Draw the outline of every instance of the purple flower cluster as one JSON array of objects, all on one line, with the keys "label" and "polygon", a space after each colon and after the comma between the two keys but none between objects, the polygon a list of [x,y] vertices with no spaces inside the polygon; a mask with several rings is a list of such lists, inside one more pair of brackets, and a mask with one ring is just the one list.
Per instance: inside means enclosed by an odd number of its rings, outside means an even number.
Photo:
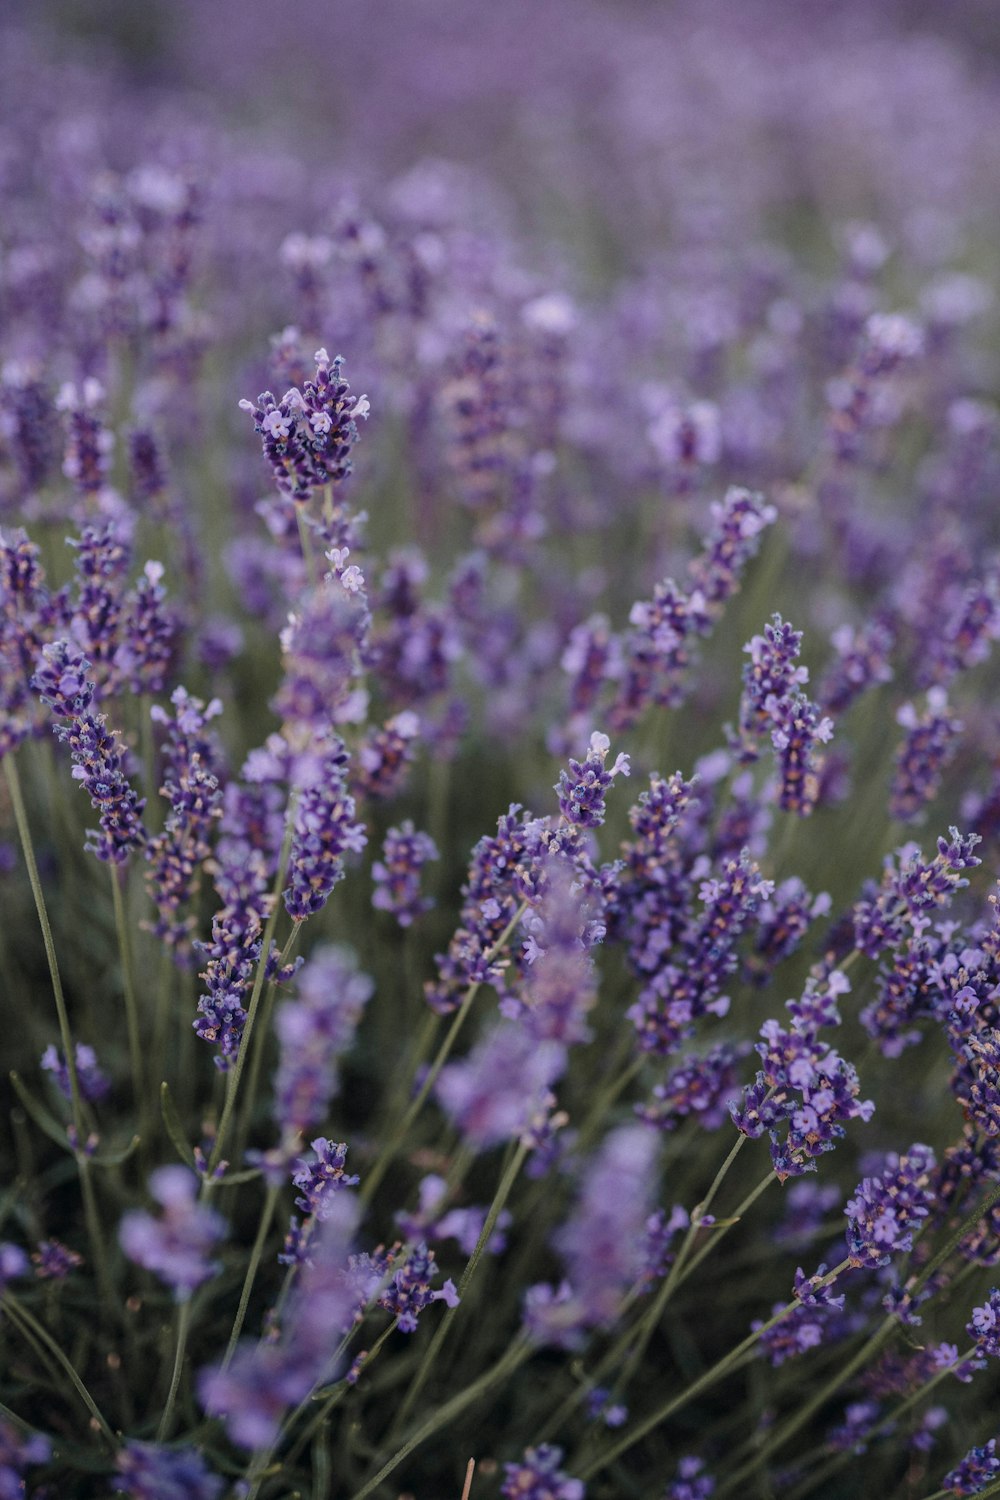
[{"label": "purple flower cluster", "polygon": [[173,715],[156,704],[151,711],[154,722],[162,726],[168,736],[164,754],[165,768],[161,792],[171,806],[162,831],[150,837],[146,852],[148,864],[145,880],[158,914],[150,930],[182,959],[187,956],[195,923],[194,914],[181,915],[181,908],[191,903],[196,891],[199,874],[211,850],[210,833],[221,815],[220,748],[206,725],[223,710],[217,698],[206,704],[179,686],[172,695]]},{"label": "purple flower cluster", "polygon": [[729,1106],[737,1130],[751,1138],[769,1133],[772,1162],[779,1181],[815,1169],[815,1158],[834,1149],[837,1140],[844,1135],[844,1124],[853,1118],[870,1119],[875,1107],[873,1100],[861,1101],[857,1069],[817,1034],[821,1028],[838,1025],[837,999],[851,987],[842,971],[820,966],[808,981],[801,1000],[787,1002],[793,1020],[788,1030],[774,1019],[761,1026],[762,1041],[755,1046],[764,1066],[740,1099]]},{"label": "purple flower cluster", "polygon": [[368,975],[358,971],[355,954],[345,947],[329,945],[315,949],[297,975],[297,999],[286,1001],[277,1012],[274,1026],[280,1049],[278,1068],[275,1077],[275,1119],[285,1140],[292,1141],[323,1122],[329,1105],[339,1089],[337,1062],[353,1041],[355,1030],[375,985]]},{"label": "purple flower cluster", "polygon": [[368,841],[364,826],[355,820],[355,801],[348,788],[346,747],[336,735],[314,753],[299,757],[296,773],[298,797],[288,872],[289,883],[283,894],[286,910],[293,921],[300,922],[322,909],[336,884],[344,877],[344,856],[362,851]]},{"label": "purple flower cluster", "polygon": [[187,1168],[180,1166],[158,1168],[149,1179],[149,1191],[161,1206],[162,1212],[157,1218],[143,1211],[131,1211],[124,1216],[119,1227],[119,1240],[127,1257],[152,1272],[172,1288],[177,1301],[186,1301],[200,1285],[218,1272],[219,1262],[210,1259],[213,1249],[226,1232],[226,1224],[216,1212],[198,1202],[198,1180]]},{"label": "purple flower cluster", "polygon": [[113,1483],[114,1493],[128,1496],[132,1500],[217,1500],[225,1485],[224,1479],[209,1470],[202,1455],[195,1449],[173,1449],[157,1444],[132,1440],[126,1443],[118,1455],[117,1464],[119,1475]]},{"label": "purple flower cluster", "polygon": [[567,1475],[560,1467],[563,1456],[561,1449],[548,1443],[535,1448],[528,1448],[519,1462],[505,1464],[505,1478],[500,1491],[505,1500],[583,1500],[585,1488],[582,1482]]},{"label": "purple flower cluster", "polygon": [[100,831],[89,831],[86,847],[101,860],[122,865],[134,850],[144,847],[147,836],[141,820],[144,803],[128,782],[126,771],[127,758],[118,732],[108,732],[105,715],[92,713],[96,692],[86,657],[67,639],[45,647],[31,684],[57,720],[55,734],[69,746],[74,763],[73,776],[90,796],[93,808],[100,809]]},{"label": "purple flower cluster", "polygon": [[[98,1062],[94,1049],[83,1043],[76,1043],[74,1049],[77,1080],[81,1096],[92,1103],[97,1103],[109,1094],[111,1087],[110,1080]],[[71,1085],[66,1061],[54,1044],[50,1044],[43,1053],[40,1064],[42,1069],[52,1074],[60,1091],[67,1100],[72,1097]]]},{"label": "purple flower cluster", "polygon": [[927,691],[925,711],[921,714],[910,701],[897,712],[897,721],[907,732],[897,754],[890,792],[890,813],[893,818],[905,822],[915,821],[938,793],[944,771],[957,750],[963,723],[949,714],[945,689],[933,686]]},{"label": "purple flower cluster", "polygon": [[255,431],[261,436],[263,451],[279,489],[297,503],[307,503],[315,490],[341,482],[350,471],[350,453],[358,438],[357,419],[367,417],[370,409],[367,397],[351,397],[349,385],[342,378],[343,360],[339,357],[331,361],[324,348],[314,354],[315,377],[304,381],[302,391],[293,386],[278,402],[269,390],[261,394],[255,403],[242,399],[238,405],[253,416]]},{"label": "purple flower cluster", "polygon": [[984,1446],[973,1447],[959,1463],[945,1475],[942,1481],[943,1487],[958,1496],[973,1496],[980,1493],[993,1481],[1000,1477],[1000,1457],[996,1453],[997,1439],[991,1439]]},{"label": "purple flower cluster", "polygon": [[372,864],[372,878],[375,886],[372,901],[374,908],[392,913],[401,927],[407,927],[433,907],[433,899],[422,894],[420,887],[421,872],[425,864],[439,858],[437,847],[429,835],[416,830],[412,821],[407,819],[397,828],[389,828],[383,843],[382,858]]},{"label": "purple flower cluster", "polygon": [[848,1217],[847,1243],[851,1264],[860,1267],[876,1268],[887,1265],[893,1255],[907,1252],[912,1248],[913,1236],[930,1214],[934,1192],[933,1174],[936,1164],[934,1153],[930,1148],[916,1143],[903,1157],[890,1152],[884,1171],[878,1176],[864,1178],[844,1210]]}]

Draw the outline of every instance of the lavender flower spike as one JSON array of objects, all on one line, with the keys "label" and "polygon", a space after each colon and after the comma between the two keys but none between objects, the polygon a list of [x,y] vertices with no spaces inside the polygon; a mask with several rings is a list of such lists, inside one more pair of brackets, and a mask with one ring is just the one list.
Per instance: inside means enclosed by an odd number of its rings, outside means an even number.
[{"label": "lavender flower spike", "polygon": [[583,1500],[585,1489],[583,1482],[570,1477],[559,1468],[563,1455],[560,1448],[547,1444],[543,1444],[536,1448],[527,1448],[520,1463],[505,1463],[505,1479],[501,1489],[502,1500]]},{"label": "lavender flower spike", "polygon": [[618,755],[610,771],[604,768],[610,746],[608,735],[595,731],[590,738],[588,753],[583,763],[570,758],[569,773],[563,771],[555,788],[558,794],[560,812],[567,821],[583,828],[592,828],[602,825],[605,816],[604,795],[616,776],[630,774],[629,756],[622,754]]},{"label": "lavender flower spike", "polygon": [[226,1233],[225,1223],[215,1211],[198,1204],[198,1179],[186,1168],[178,1165],[159,1168],[150,1177],[149,1188],[152,1195],[162,1206],[163,1212],[159,1219],[139,1210],[125,1214],[118,1231],[122,1248],[129,1258],[152,1272],[173,1289],[177,1302],[186,1301],[198,1287],[216,1273],[219,1263],[208,1258],[215,1244]]},{"label": "lavender flower spike", "polygon": [[106,729],[106,716],[92,712],[96,690],[88,674],[89,662],[71,641],[63,639],[43,648],[42,658],[31,684],[59,721],[54,728],[57,736],[69,745],[74,763],[72,775],[90,795],[93,807],[100,809],[100,832],[89,830],[86,847],[101,860],[118,864],[125,862],[133,850],[145,844],[147,837],[140,817],[145,804],[128,783],[125,772],[125,757],[119,732]]}]

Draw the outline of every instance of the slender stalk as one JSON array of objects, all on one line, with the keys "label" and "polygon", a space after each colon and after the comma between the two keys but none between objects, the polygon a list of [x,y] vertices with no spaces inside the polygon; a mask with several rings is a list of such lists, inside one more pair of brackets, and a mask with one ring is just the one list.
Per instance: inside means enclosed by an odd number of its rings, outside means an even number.
[{"label": "slender stalk", "polygon": [[269,1187],[261,1214],[257,1232],[243,1284],[239,1303],[222,1366],[223,1374],[228,1367],[234,1354],[243,1326],[250,1297],[263,1252],[264,1246],[280,1193],[278,1187]]},{"label": "slender stalk", "polygon": [[[121,965],[131,1072],[134,1097],[144,1115],[148,1112],[147,1101],[151,1093],[146,1087],[145,1073],[133,963],[118,867],[111,864],[110,871],[115,922]],[[140,1125],[140,1133],[145,1140],[148,1132]]]},{"label": "slender stalk", "polygon": [[[585,1467],[577,1470],[579,1478],[585,1481],[614,1461],[695,1397],[732,1372],[763,1336],[769,1332],[801,1305],[798,1299],[793,1299],[759,1327],[748,1335],[732,1350],[701,1376],[660,1407]],[[846,1259],[826,1275],[818,1285],[828,1285],[850,1265]]]},{"label": "slender stalk", "polygon": [[[459,1298],[463,1298],[478,1264],[494,1231],[499,1216],[510,1194],[529,1149],[524,1143],[520,1143],[504,1172],[474,1248],[459,1283]],[[390,1438],[404,1423],[427,1380],[461,1303],[446,1310],[425,1353],[420,1366],[408,1389],[390,1433]]]},{"label": "slender stalk", "polygon": [[117,1441],[113,1432],[93,1398],[65,1353],[47,1331],[8,1289],[4,1294],[4,1307],[23,1333],[42,1346],[66,1374],[78,1396],[90,1412],[92,1419],[112,1448],[117,1448]]},{"label": "slender stalk", "polygon": [[[369,1203],[432,1089],[448,1057],[481,986],[478,981],[469,986],[421,1086],[360,1187],[359,1193],[362,1203]],[[485,963],[489,964],[505,945],[527,908],[527,903],[522,903],[503,931],[485,955]]]},{"label": "slender stalk", "polygon": [[168,1395],[157,1431],[157,1442],[163,1442],[169,1437],[172,1426],[174,1409],[185,1357],[187,1340],[191,1317],[191,1299],[189,1298],[179,1304],[177,1311],[175,1354]]},{"label": "slender stalk", "polygon": [[316,563],[310,530],[300,505],[295,505],[295,511],[302,553],[306,568],[308,585],[310,589],[316,588],[317,578],[317,570]]},{"label": "slender stalk", "polygon": [[[302,1432],[289,1452],[287,1462],[289,1466],[294,1465],[304,1446],[327,1419],[351,1388],[345,1379],[341,1378],[325,1398],[320,1409]],[[398,1318],[394,1318],[379,1336],[369,1351],[360,1358],[358,1373],[367,1368],[377,1356],[386,1341],[398,1325]],[[309,1405],[318,1397],[314,1390],[303,1400],[285,1424],[286,1430],[290,1430]]]},{"label": "slender stalk", "polygon": [[36,860],[14,755],[10,753],[3,758],[4,769],[43,939],[70,1088],[70,1102],[75,1136],[74,1151],[80,1179],[91,1258],[99,1284],[103,1309],[108,1317],[113,1316],[116,1304],[105,1255],[89,1161],[85,1151],[85,1125],[75,1052],[51,926]]},{"label": "slender stalk", "polygon": [[[504,1380],[530,1356],[531,1347],[527,1340],[517,1338],[508,1349],[500,1361],[469,1386],[435,1411],[370,1479],[352,1496],[349,1500],[365,1500],[410,1453],[435,1433],[445,1427],[464,1410],[483,1395],[492,1386]],[[252,1492],[247,1500],[256,1500]]]}]

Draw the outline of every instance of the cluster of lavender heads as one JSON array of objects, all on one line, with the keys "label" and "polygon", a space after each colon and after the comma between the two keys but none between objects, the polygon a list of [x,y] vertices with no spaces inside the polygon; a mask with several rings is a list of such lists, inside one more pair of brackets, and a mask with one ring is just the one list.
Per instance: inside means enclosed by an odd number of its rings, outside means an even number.
[{"label": "cluster of lavender heads", "polygon": [[[283,26],[279,62],[264,0],[151,0],[157,67],[143,73],[138,30],[67,62],[43,22],[0,25],[0,757],[0,974],[9,1015],[0,1207],[0,1496],[218,1500],[455,1495],[473,1456],[472,1500],[687,1500],[1000,1493],[996,1398],[1000,1335],[1000,719],[1000,449],[995,152],[984,152],[1000,96],[1000,32],[971,0],[901,21],[896,7],[681,0],[670,12],[608,0],[469,6],[469,48],[443,8],[385,0],[335,37]],[[246,86],[294,77],[284,125],[251,122]]]}]

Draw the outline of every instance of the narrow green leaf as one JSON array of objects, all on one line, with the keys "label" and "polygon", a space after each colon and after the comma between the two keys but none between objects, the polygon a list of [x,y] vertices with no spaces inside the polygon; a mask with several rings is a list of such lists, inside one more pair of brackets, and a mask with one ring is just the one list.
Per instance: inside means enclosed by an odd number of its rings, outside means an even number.
[{"label": "narrow green leaf", "polygon": [[168,1085],[165,1080],[161,1085],[160,1095],[161,1111],[168,1135],[182,1160],[188,1165],[195,1169],[195,1159],[193,1150],[185,1136],[182,1124],[171,1096]]},{"label": "narrow green leaf", "polygon": [[119,1165],[133,1155],[140,1143],[139,1135],[134,1135],[128,1145],[118,1150],[103,1155],[91,1157],[91,1161],[95,1166],[110,1167]]},{"label": "narrow green leaf", "polygon": [[31,1095],[17,1073],[12,1070],[10,1077],[22,1104],[29,1115],[44,1133],[57,1144],[72,1154],[73,1148],[68,1138],[66,1127],[60,1124],[50,1112]]}]

